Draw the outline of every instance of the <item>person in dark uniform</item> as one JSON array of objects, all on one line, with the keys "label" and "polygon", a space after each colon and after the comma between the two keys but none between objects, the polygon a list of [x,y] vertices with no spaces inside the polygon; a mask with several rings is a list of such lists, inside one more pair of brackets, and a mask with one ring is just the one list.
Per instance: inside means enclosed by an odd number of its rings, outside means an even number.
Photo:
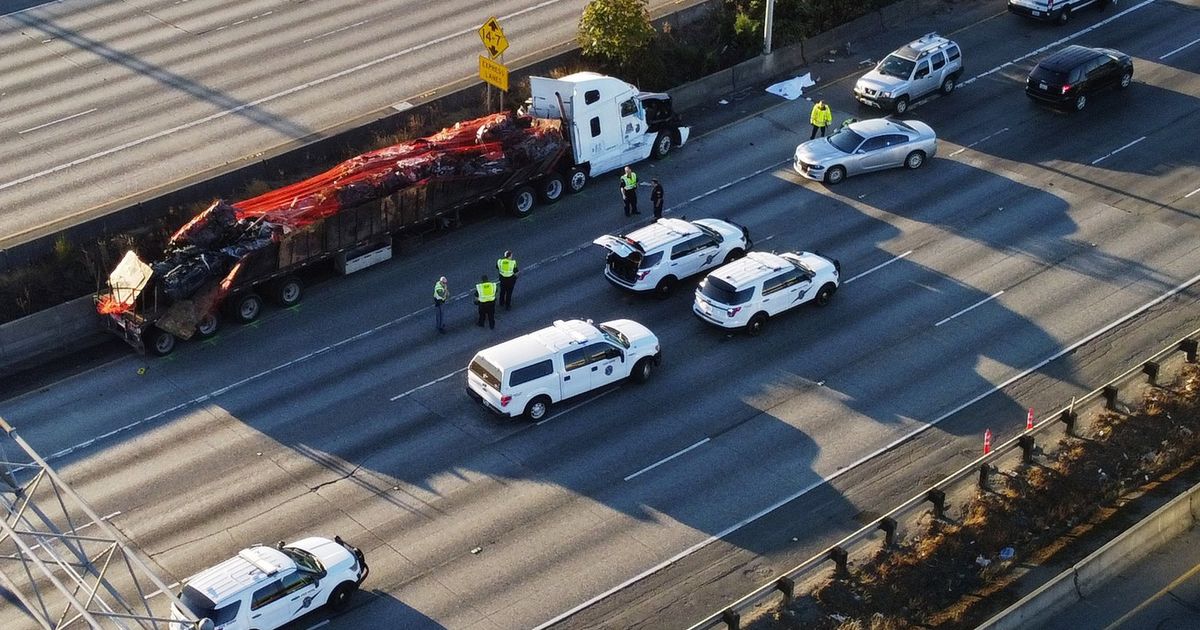
[{"label": "person in dark uniform", "polygon": [[650,195],[650,199],[652,203],[654,215],[656,219],[661,219],[663,215],[664,195],[663,189],[658,178],[651,178],[652,188]]}]

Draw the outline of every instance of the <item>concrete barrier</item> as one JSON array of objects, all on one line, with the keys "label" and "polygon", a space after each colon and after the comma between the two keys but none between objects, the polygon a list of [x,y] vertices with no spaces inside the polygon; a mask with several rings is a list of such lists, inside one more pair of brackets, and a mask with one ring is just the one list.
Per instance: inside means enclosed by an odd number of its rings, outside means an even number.
[{"label": "concrete barrier", "polygon": [[1088,596],[1108,580],[1139,561],[1163,544],[1183,533],[1200,521],[1200,484],[1197,484],[1061,574],[979,626],[976,630],[1015,630],[1038,626],[1060,611]]},{"label": "concrete barrier", "polygon": [[85,296],[11,322],[0,325],[0,378],[31,366],[44,356],[60,356],[93,344],[103,339],[104,332],[100,325],[91,296]]}]

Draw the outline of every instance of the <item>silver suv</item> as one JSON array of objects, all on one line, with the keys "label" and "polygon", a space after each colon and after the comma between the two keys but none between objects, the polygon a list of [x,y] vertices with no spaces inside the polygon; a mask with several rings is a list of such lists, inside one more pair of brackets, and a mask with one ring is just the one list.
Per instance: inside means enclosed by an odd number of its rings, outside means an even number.
[{"label": "silver suv", "polygon": [[863,104],[899,114],[905,113],[912,102],[938,91],[947,95],[953,91],[963,70],[961,50],[956,43],[935,33],[930,33],[889,54],[872,70],[858,80],[854,88],[855,98]]}]

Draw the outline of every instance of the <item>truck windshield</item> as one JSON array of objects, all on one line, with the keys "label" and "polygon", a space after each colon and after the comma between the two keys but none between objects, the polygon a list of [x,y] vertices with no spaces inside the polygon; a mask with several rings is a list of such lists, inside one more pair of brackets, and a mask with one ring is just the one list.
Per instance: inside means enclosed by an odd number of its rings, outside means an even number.
[{"label": "truck windshield", "polygon": [[474,374],[494,389],[500,391],[500,371],[481,357],[477,357],[471,361],[469,368],[470,372]]},{"label": "truck windshield", "polygon": [[915,62],[890,54],[884,60],[880,62],[876,69],[881,75],[905,79],[910,77],[915,66]]},{"label": "truck windshield", "polygon": [[748,287],[738,291],[731,285],[723,280],[713,277],[707,277],[699,285],[701,294],[712,301],[728,306],[737,306],[748,302],[754,293],[754,286]]},{"label": "truck windshield", "polygon": [[619,344],[627,349],[630,347],[630,343],[627,337],[618,330],[610,326],[603,324],[597,325],[597,327],[609,340]]},{"label": "truck windshield", "polygon": [[213,621],[214,626],[219,627],[234,620],[237,615],[240,605],[240,601],[233,602],[221,608],[217,608],[214,602],[201,592],[189,586],[185,586],[180,593],[180,599],[187,608],[198,618],[207,618]]}]

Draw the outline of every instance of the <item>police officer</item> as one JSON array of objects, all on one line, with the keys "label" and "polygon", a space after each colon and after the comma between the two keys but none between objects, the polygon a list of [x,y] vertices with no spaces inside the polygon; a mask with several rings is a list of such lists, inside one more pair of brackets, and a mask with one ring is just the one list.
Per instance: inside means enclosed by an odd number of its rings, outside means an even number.
[{"label": "police officer", "polygon": [[656,219],[661,219],[663,215],[664,193],[662,186],[658,178],[652,178],[651,181],[653,185],[651,190],[650,197],[652,203],[654,215]]},{"label": "police officer", "polygon": [[497,261],[497,268],[499,276],[499,304],[509,310],[511,310],[511,306],[512,294],[519,271],[517,262],[513,257],[511,251],[505,251],[504,256]]},{"label": "police officer", "polygon": [[480,283],[475,286],[475,299],[478,309],[478,313],[477,326],[484,327],[485,318],[488,321],[490,329],[495,329],[495,302],[497,290],[496,283],[490,281],[487,275],[482,275]]},{"label": "police officer", "polygon": [[620,186],[624,207],[624,213],[626,217],[640,213],[637,209],[637,187],[638,183],[637,176],[628,165],[626,166],[623,173],[620,178]]},{"label": "police officer", "polygon": [[826,134],[826,128],[832,121],[832,114],[830,108],[825,104],[823,100],[818,100],[811,111],[810,117],[810,121],[812,125],[812,131],[810,135],[810,140],[815,138],[818,133],[824,138]]},{"label": "police officer", "polygon": [[442,276],[435,284],[433,295],[435,311],[435,322],[438,333],[445,334],[443,314],[443,306],[446,302],[448,298],[448,283],[446,277]]}]

